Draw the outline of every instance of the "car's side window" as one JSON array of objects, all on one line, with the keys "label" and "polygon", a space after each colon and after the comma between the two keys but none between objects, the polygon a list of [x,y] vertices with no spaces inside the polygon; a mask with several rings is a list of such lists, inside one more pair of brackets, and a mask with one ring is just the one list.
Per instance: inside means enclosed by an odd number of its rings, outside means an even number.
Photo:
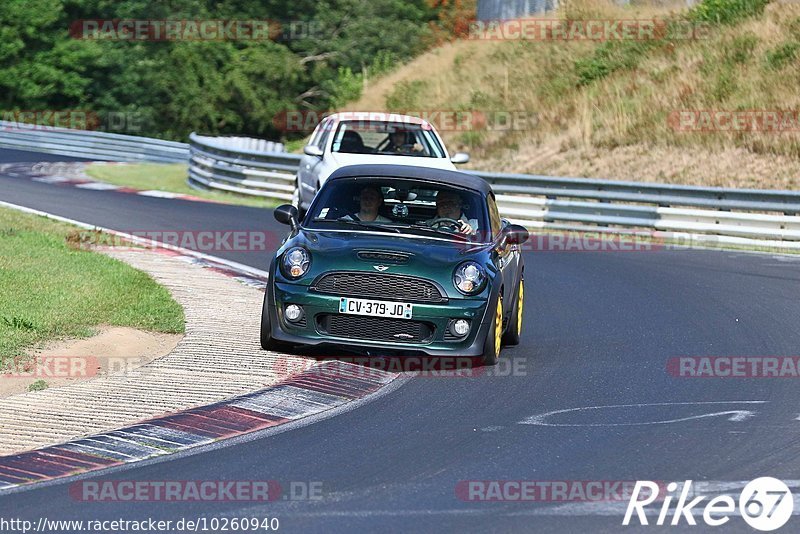
[{"label": "car's side window", "polygon": [[498,208],[493,195],[487,195],[487,199],[492,237],[495,238],[500,234],[501,228],[502,223]]},{"label": "car's side window", "polygon": [[318,142],[321,135],[324,130],[324,119],[315,129],[310,138],[308,144],[314,146],[318,146]]},{"label": "car's side window", "polygon": [[319,136],[314,144],[324,151],[331,131],[332,125],[332,119],[327,119],[321,123]]}]

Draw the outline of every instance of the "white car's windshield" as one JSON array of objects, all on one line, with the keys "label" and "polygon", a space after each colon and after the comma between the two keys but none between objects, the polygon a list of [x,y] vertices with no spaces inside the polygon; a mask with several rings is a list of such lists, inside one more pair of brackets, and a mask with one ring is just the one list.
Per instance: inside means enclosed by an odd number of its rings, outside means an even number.
[{"label": "white car's windshield", "polygon": [[339,153],[373,154],[444,158],[445,152],[442,145],[431,128],[418,124],[412,124],[382,121],[353,121],[340,121],[335,133],[332,146],[332,152]]}]

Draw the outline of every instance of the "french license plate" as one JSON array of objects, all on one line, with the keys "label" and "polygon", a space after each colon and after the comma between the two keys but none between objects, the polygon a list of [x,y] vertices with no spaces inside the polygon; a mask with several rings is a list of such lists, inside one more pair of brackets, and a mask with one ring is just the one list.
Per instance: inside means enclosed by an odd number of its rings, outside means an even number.
[{"label": "french license plate", "polygon": [[391,302],[374,300],[341,297],[339,308],[340,313],[370,316],[407,319],[412,318],[413,306],[408,303]]}]

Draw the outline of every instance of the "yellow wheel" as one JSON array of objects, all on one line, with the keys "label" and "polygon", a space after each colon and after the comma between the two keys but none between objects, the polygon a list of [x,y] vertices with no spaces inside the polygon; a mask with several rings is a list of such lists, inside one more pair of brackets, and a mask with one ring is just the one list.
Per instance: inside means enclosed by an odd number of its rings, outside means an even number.
[{"label": "yellow wheel", "polygon": [[498,299],[495,316],[495,327],[494,331],[495,339],[495,357],[499,357],[500,352],[502,343],[502,318],[503,312],[502,295],[500,295]]},{"label": "yellow wheel", "polygon": [[517,307],[517,331],[520,332],[522,331],[523,322],[524,300],[524,280],[520,280],[520,284],[518,292]]},{"label": "yellow wheel", "polygon": [[520,278],[518,288],[515,300],[513,314],[511,318],[506,332],[503,336],[503,343],[507,345],[515,345],[519,344],[524,322],[524,279]]},{"label": "yellow wheel", "polygon": [[492,324],[486,336],[482,358],[484,365],[492,365],[496,364],[502,346],[503,330],[503,306],[502,293],[498,297]]}]

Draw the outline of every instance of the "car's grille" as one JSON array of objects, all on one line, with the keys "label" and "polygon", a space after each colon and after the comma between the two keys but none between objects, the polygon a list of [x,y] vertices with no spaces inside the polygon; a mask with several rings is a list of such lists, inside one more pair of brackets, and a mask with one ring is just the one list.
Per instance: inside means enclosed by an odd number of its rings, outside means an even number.
[{"label": "car's grille", "polygon": [[413,277],[375,273],[349,272],[336,272],[324,274],[312,284],[316,291],[342,296],[346,296],[385,299],[392,299],[413,302],[442,302],[446,301],[435,284],[429,281]]},{"label": "car's grille", "polygon": [[432,324],[419,321],[399,319],[338,314],[325,314],[317,317],[319,331],[323,333],[338,337],[378,341],[401,342],[422,343],[430,340],[433,336],[435,328]]}]

